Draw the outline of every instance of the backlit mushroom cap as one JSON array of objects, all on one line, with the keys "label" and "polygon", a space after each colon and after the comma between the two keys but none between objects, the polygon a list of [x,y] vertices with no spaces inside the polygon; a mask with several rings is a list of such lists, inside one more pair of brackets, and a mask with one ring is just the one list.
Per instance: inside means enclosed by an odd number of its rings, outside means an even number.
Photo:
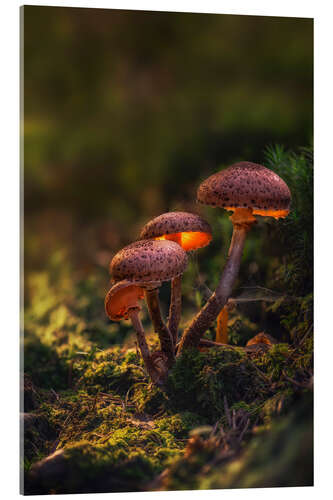
[{"label": "backlit mushroom cap", "polygon": [[130,281],[124,280],[112,285],[112,287],[106,295],[104,304],[106,313],[109,318],[114,321],[119,321],[122,319],[128,319],[129,309],[140,309],[139,300],[144,298],[144,290],[137,285]]},{"label": "backlit mushroom cap", "polygon": [[125,247],[114,256],[110,264],[110,271],[115,281],[125,280],[138,281],[149,283],[153,281],[167,281],[183,273],[187,264],[187,256],[185,251],[176,243],[172,241],[162,240],[142,240],[133,243]]},{"label": "backlit mushroom cap", "polygon": [[155,218],[146,224],[141,232],[140,237],[142,239],[146,239],[169,240],[177,242],[186,251],[194,250],[205,246],[209,244],[212,238],[212,231],[210,226],[206,221],[196,214],[185,212],[168,212]]},{"label": "backlit mushroom cap", "polygon": [[248,162],[239,162],[207,178],[198,188],[197,197],[198,201],[207,205],[222,207],[228,210],[234,210],[237,208],[251,208],[254,214],[278,218],[287,216],[290,208],[291,196],[290,191],[287,185],[276,173],[261,165]]}]

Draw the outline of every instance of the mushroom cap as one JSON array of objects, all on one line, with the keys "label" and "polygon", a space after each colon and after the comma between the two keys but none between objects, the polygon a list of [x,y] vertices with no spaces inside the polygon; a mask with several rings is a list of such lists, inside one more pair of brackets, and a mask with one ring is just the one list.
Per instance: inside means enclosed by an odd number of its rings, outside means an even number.
[{"label": "mushroom cap", "polygon": [[284,217],[289,213],[291,198],[291,194],[287,185],[276,173],[261,165],[249,162],[239,162],[207,178],[199,187],[197,193],[197,198],[199,202],[208,205],[223,207],[227,210],[234,210],[237,208],[251,208],[254,214],[268,216],[272,216],[277,218]]},{"label": "mushroom cap", "polygon": [[125,279],[133,282],[137,281],[149,283],[159,281],[167,281],[183,273],[187,264],[187,256],[185,251],[175,242],[166,240],[140,240],[125,247],[114,256],[110,264],[110,272],[116,282]]},{"label": "mushroom cap", "polygon": [[153,219],[145,225],[140,234],[140,239],[156,239],[176,241],[186,251],[194,250],[205,246],[209,244],[212,238],[212,231],[210,225],[199,215],[187,212],[175,211],[177,212],[167,212]]},{"label": "mushroom cap", "polygon": [[144,298],[144,290],[139,287],[139,283],[133,284],[133,282],[126,280],[118,282],[111,287],[106,296],[104,302],[106,315],[112,320],[119,321],[122,319],[128,319],[128,314],[130,309],[136,308],[137,309],[141,307],[138,305],[139,300]]}]

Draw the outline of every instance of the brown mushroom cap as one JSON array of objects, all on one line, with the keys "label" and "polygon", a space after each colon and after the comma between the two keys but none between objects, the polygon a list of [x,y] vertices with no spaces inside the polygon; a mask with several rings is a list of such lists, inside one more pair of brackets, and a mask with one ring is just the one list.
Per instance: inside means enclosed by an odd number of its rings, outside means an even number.
[{"label": "brown mushroom cap", "polygon": [[197,193],[197,198],[199,202],[209,205],[222,207],[228,210],[234,210],[237,208],[251,208],[254,214],[266,216],[271,216],[276,218],[285,217],[289,213],[291,198],[291,194],[287,185],[276,173],[261,165],[249,162],[239,162],[207,178],[199,187]]},{"label": "brown mushroom cap", "polygon": [[110,264],[110,271],[113,277],[117,281],[124,280],[135,281],[139,281],[148,283],[154,281],[167,281],[183,273],[187,264],[187,256],[185,251],[176,243],[172,241],[162,240],[142,240],[133,243],[125,247],[114,256]]},{"label": "brown mushroom cap", "polygon": [[122,319],[128,319],[128,314],[130,309],[140,309],[139,300],[144,298],[144,290],[137,285],[130,281],[124,280],[112,285],[112,287],[106,295],[104,304],[106,313],[109,318],[114,321],[119,321]]},{"label": "brown mushroom cap", "polygon": [[169,212],[161,215],[155,218],[146,224],[142,230],[140,235],[140,239],[148,239],[167,240],[174,241],[182,246],[185,251],[189,251],[204,247],[209,244],[212,238],[212,231],[210,225],[203,219],[199,215],[191,213],[178,211],[180,212]]}]

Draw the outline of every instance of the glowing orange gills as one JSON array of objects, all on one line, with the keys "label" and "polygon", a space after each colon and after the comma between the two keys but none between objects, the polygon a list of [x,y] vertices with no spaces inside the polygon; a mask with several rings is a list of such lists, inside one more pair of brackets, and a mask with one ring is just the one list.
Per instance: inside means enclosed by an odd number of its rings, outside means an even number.
[{"label": "glowing orange gills", "polygon": [[207,246],[210,242],[212,238],[212,233],[210,225],[203,219],[199,215],[187,212],[168,212],[157,217],[146,224],[140,234],[140,238],[149,238],[157,240],[167,240],[176,242],[186,251],[192,251]]}]

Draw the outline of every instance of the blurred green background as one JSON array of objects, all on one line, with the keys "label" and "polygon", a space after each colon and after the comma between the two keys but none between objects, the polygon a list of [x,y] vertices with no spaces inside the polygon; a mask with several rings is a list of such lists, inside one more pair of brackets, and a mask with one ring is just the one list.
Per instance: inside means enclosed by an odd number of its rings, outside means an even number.
[{"label": "blurred green background", "polygon": [[[207,483],[200,483],[200,469],[186,469],[175,462],[176,472],[184,470],[181,488],[300,485],[312,485],[312,402],[306,408],[306,424],[302,423],[299,414],[284,423],[282,435],[269,416],[292,410],[304,392],[311,392],[313,333],[312,297],[313,283],[313,19],[147,12],[26,6],[22,9],[24,142],[24,371],[22,408],[35,423],[25,434],[25,452],[22,463],[27,474],[26,493],[41,493],[41,483],[31,487],[29,473],[33,464],[62,446],[71,452],[82,439],[99,459],[90,458],[70,488],[61,472],[57,491],[45,480],[46,493],[110,491],[109,479],[126,483],[124,488],[145,489],[143,482],[161,472],[185,448],[189,429],[202,423],[214,426],[222,394],[240,407],[255,408],[251,425],[264,424],[269,431],[256,446],[249,464],[242,465],[244,479],[232,475],[241,462],[232,462],[230,471],[216,470]],[[266,390],[249,390],[241,365],[231,365],[230,373],[205,357],[202,371],[191,360],[190,393],[188,409],[194,417],[177,440],[178,412],[185,409],[170,397],[175,407],[163,406],[170,434],[158,430],[153,446],[136,422],[125,432],[135,440],[126,442],[124,431],[139,400],[145,413],[160,416],[159,396],[150,389],[134,347],[135,337],[129,321],[110,322],[104,311],[104,297],[110,285],[108,266],[114,253],[137,238],[144,223],[167,210],[186,210],[200,213],[213,227],[213,240],[209,246],[192,254],[183,281],[183,311],[181,331],[216,286],[227,256],[232,226],[225,211],[195,204],[197,186],[209,175],[241,159],[261,163],[277,172],[289,185],[292,195],[292,211],[284,221],[261,217],[248,234],[239,276],[232,296],[238,298],[235,309],[229,313],[229,341],[241,346],[261,330],[275,337],[280,344],[256,363],[274,383]],[[151,348],[157,349],[157,340],[143,304],[141,316]],[[113,473],[115,441],[109,447],[108,437],[118,435],[124,449],[117,459],[118,472]],[[160,292],[162,310],[167,315],[171,285],[164,283]],[[128,466],[126,461],[137,449],[146,455],[142,464]],[[211,414],[203,423],[198,416],[205,403]],[[112,398],[110,405],[96,399],[101,390]],[[183,405],[183,365],[178,371]],[[126,411],[113,403],[124,399],[130,405]],[[215,325],[204,335],[215,340]],[[154,467],[144,472],[152,452]],[[36,430],[36,422],[44,422],[46,429]],[[79,455],[74,455],[75,466],[81,463]],[[221,405],[219,419],[225,416]]]},{"label": "blurred green background", "polygon": [[[185,310],[198,308],[205,296],[197,282],[214,287],[227,252],[232,225],[222,210],[198,207],[195,203],[195,192],[201,180],[223,167],[240,160],[266,163],[267,144],[282,144],[288,150],[311,144],[313,111],[313,21],[309,19],[223,15],[192,14],[26,6],[23,11],[24,47],[24,202],[25,298],[28,307],[37,296],[36,273],[42,273],[45,289],[54,290],[54,280],[67,269],[72,285],[68,287],[66,298],[70,298],[77,283],[84,283],[82,295],[95,297],[95,316],[110,326],[104,314],[103,298],[108,287],[108,264],[114,253],[137,237],[143,224],[163,212],[176,209],[201,212],[213,226],[214,242],[193,256],[184,282]],[[275,273],[288,254],[288,248],[279,244],[279,223],[260,221],[249,237],[238,285],[275,286]],[[164,310],[168,303],[168,289],[166,284],[161,293]],[[311,284],[297,292],[304,296],[311,288]],[[256,320],[263,316],[257,309]]]}]

